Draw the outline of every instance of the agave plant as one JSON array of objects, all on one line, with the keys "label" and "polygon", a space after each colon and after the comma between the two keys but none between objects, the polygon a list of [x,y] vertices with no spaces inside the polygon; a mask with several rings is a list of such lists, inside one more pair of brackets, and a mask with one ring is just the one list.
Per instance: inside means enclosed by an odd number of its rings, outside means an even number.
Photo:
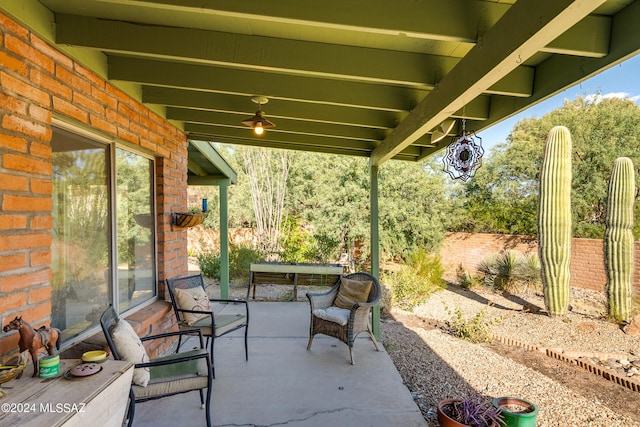
[{"label": "agave plant", "polygon": [[446,399],[439,402],[438,407],[438,420],[441,425],[447,425],[445,420],[441,417],[443,415],[463,425],[473,427],[487,427],[501,425],[503,424],[503,418],[501,414],[501,410],[485,400],[480,395],[469,395],[460,399]]}]

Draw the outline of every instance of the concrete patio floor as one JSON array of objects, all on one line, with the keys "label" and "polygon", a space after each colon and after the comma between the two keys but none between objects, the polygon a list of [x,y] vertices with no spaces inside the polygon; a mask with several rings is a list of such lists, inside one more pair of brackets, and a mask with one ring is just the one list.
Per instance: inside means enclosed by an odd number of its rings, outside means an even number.
[{"label": "concrete patio floor", "polygon": [[[382,344],[378,353],[369,338],[363,333],[354,346],[355,365],[350,365],[348,347],[338,340],[322,335],[316,335],[310,352],[306,350],[309,330],[309,303],[289,302],[250,302],[249,361],[244,360],[243,331],[238,331],[216,340],[215,349],[216,378],[213,383],[211,414],[213,426],[315,426],[352,427],[427,426],[425,421]],[[186,426],[206,426],[205,411],[201,410],[197,391],[136,405],[134,427]],[[229,305],[222,308],[223,312],[231,313],[239,309],[240,305]]]}]

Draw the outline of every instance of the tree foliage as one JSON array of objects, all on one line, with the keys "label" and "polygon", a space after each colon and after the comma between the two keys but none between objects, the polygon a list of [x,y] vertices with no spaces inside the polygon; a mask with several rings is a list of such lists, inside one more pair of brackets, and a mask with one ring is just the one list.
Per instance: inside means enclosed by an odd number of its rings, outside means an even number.
[{"label": "tree foliage", "polygon": [[[572,211],[575,237],[602,238],[604,231],[604,220],[607,182],[613,162],[619,156],[631,157],[636,165],[640,164],[640,107],[628,99],[592,97],[578,97],[573,102],[566,101],[563,106],[539,118],[524,119],[516,124],[505,143],[499,144],[494,148],[484,165],[457,195],[463,199],[461,206],[462,212],[457,211],[457,220],[451,229],[461,231],[536,235],[535,219],[537,207],[538,181],[544,143],[549,130],[556,125],[567,126],[571,132],[574,147],[573,154]],[[638,224],[640,211],[636,205],[636,236],[640,235]]]}]

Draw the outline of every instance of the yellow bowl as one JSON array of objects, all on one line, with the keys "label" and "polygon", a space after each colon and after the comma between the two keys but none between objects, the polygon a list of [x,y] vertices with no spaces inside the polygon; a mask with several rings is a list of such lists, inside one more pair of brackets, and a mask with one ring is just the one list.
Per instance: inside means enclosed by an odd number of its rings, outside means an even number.
[{"label": "yellow bowl", "polygon": [[108,355],[105,351],[99,350],[94,350],[96,351],[91,351],[83,353],[82,357],[82,361],[84,362],[93,363],[101,363],[107,360],[108,356]]}]

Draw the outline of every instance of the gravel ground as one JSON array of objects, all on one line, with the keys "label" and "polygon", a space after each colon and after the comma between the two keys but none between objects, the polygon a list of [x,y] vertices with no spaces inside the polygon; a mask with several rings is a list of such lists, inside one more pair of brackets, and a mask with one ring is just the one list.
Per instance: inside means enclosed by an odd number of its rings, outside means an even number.
[{"label": "gravel ground", "polygon": [[[539,406],[538,427],[557,426],[594,426],[611,427],[640,426],[640,394],[593,375],[593,386],[588,383],[583,388],[598,388],[598,384],[621,389],[619,394],[625,399],[622,411],[612,410],[605,400],[607,395],[604,387],[602,397],[586,396],[523,364],[495,352],[487,345],[470,343],[454,337],[440,326],[452,318],[451,312],[459,308],[468,320],[485,308],[484,320],[499,319],[492,327],[493,333],[532,346],[552,348],[557,352],[570,351],[622,354],[632,360],[640,358],[640,339],[626,335],[615,325],[602,320],[603,293],[572,288],[573,310],[564,318],[551,318],[542,311],[536,313],[536,308],[544,307],[542,297],[533,296],[522,299],[477,291],[472,292],[453,287],[433,295],[428,302],[416,308],[413,313],[394,311],[382,321],[383,342],[406,384],[430,425],[436,425],[435,407],[439,399],[462,396],[470,392],[476,392],[488,397],[517,396],[534,402]],[[567,365],[567,369],[578,369],[565,362],[558,363]],[[528,312],[522,310],[524,305]]]},{"label": "gravel ground", "polygon": [[[603,320],[604,308],[604,293],[572,288],[572,310],[563,318],[551,318],[544,313],[543,297],[534,295],[523,298],[500,295],[485,291],[467,291],[451,285],[449,288],[433,295],[426,303],[416,307],[412,313],[396,310],[383,317],[381,327],[383,344],[430,426],[437,426],[435,407],[440,399],[478,393],[488,398],[503,396],[519,396],[539,405],[537,427],[640,427],[640,394],[589,373],[564,361],[559,361],[532,351],[521,349],[521,361],[548,359],[560,370],[580,371],[569,375],[586,377],[581,387],[568,387],[552,375],[546,375],[514,359],[500,354],[488,344],[474,344],[454,337],[445,330],[444,326],[457,308],[469,319],[484,309],[483,319],[496,321],[492,326],[493,335],[509,338],[525,345],[553,349],[557,352],[569,351],[607,353],[640,360],[640,338],[625,335],[617,326]],[[256,299],[266,301],[291,300],[291,286],[263,285],[258,288]],[[231,285],[230,297],[246,298],[246,285]],[[297,301],[306,301],[306,288],[300,287]],[[208,292],[215,296],[219,286],[211,284]],[[616,405],[609,402],[616,399]]]}]

